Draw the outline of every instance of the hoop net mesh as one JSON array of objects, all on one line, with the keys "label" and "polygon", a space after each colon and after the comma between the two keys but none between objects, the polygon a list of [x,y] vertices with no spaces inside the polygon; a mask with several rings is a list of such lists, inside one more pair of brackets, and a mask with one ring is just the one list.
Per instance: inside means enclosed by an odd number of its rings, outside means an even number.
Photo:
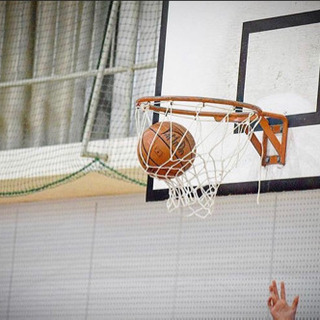
[{"label": "hoop net mesh", "polygon": [[[181,139],[179,144],[170,141],[170,159],[160,166],[151,166],[148,160],[155,140],[151,142],[148,155],[144,163],[146,172],[152,177],[165,184],[169,190],[169,197],[167,201],[167,207],[170,212],[183,207],[188,208],[188,215],[194,215],[204,218],[213,212],[215,200],[219,187],[231,170],[235,169],[245,153],[251,137],[260,120],[253,110],[242,108],[241,112],[247,114],[240,122],[230,122],[230,115],[236,112],[239,108],[233,106],[210,103],[183,101],[162,101],[156,103],[156,107],[161,107],[161,112],[155,110],[153,102],[142,103],[136,107],[136,119],[138,135],[140,140],[145,130],[153,123],[154,118],[160,123],[157,135],[160,131],[162,123],[166,122],[182,124],[187,130]],[[177,151],[188,131],[195,139],[195,145],[189,154],[185,154],[183,159],[176,160]],[[189,167],[185,172],[172,178],[162,173],[176,168],[177,161],[191,162],[183,167]],[[204,112],[216,112],[225,114],[217,121],[213,116],[200,114]],[[174,113],[178,110],[186,110],[191,111],[192,115]],[[138,152],[141,156],[143,151],[138,147]]]}]

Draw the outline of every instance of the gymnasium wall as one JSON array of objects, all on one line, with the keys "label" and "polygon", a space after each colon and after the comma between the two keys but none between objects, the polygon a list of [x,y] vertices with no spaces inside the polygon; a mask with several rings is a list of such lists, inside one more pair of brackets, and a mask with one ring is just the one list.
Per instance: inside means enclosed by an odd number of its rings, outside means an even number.
[{"label": "gymnasium wall", "polygon": [[290,304],[295,295],[301,295],[296,319],[320,319],[320,190],[307,191],[261,194],[257,205],[257,195],[225,196],[217,198],[214,214],[206,219],[184,216],[182,212],[168,213],[164,202],[145,202],[145,194],[140,194],[14,204],[4,204],[0,206],[0,319],[200,319],[271,319],[266,305],[269,283],[273,279],[286,281],[287,295]]}]

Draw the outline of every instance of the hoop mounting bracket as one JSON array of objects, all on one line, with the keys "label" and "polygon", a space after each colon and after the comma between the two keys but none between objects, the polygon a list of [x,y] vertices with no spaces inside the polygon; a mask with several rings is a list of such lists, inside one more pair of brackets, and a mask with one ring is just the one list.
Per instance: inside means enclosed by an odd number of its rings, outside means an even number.
[{"label": "hoop mounting bracket", "polygon": [[[261,165],[265,166],[273,164],[280,164],[285,165],[286,155],[286,151],[288,128],[288,120],[285,116],[277,114],[263,112],[261,115],[260,125],[263,130],[262,142],[259,141],[255,134],[253,134],[250,140],[260,156],[261,156]],[[281,120],[283,124],[270,125],[267,117],[271,118],[275,118]],[[268,155],[268,145],[269,141],[275,149],[276,155]],[[276,134],[281,134],[280,140]]]}]

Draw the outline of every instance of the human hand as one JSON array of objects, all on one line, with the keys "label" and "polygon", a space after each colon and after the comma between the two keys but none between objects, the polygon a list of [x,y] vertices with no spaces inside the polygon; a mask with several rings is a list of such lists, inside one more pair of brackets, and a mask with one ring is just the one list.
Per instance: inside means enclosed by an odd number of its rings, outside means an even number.
[{"label": "human hand", "polygon": [[295,297],[291,306],[289,306],[286,300],[286,295],[284,282],[280,283],[281,288],[280,299],[279,296],[277,287],[275,279],[273,280],[271,285],[269,287],[270,297],[269,295],[268,302],[268,306],[271,314],[273,318],[273,320],[294,320],[299,300],[299,296]]}]

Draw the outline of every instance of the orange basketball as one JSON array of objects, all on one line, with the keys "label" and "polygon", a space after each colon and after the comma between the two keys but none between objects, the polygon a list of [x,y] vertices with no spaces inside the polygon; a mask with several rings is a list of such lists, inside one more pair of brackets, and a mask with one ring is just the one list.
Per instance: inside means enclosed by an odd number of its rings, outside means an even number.
[{"label": "orange basketball", "polygon": [[195,158],[195,141],[191,133],[183,126],[174,122],[157,122],[144,131],[138,145],[137,151],[140,164],[147,173],[160,179],[171,179],[181,175],[190,168]]}]

